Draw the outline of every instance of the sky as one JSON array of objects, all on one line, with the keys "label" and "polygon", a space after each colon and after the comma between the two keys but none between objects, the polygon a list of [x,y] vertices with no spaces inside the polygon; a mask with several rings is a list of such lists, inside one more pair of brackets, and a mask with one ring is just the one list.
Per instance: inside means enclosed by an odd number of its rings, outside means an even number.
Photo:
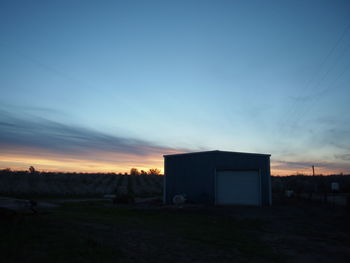
[{"label": "sky", "polygon": [[350,173],[350,2],[346,0],[312,1],[213,1],[186,0],[168,1],[69,1],[1,0],[0,5],[0,168],[25,169],[32,165],[39,170],[99,172],[126,172],[133,166],[140,169],[163,168],[163,155],[182,152],[216,150],[265,153],[271,154],[271,172],[275,175],[280,174],[311,173],[311,165],[315,165],[316,173]]}]

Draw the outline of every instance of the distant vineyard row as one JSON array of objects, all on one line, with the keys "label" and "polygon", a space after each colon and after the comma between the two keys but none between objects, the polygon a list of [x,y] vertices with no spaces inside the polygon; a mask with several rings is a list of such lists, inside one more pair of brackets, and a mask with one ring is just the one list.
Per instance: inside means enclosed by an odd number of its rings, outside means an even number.
[{"label": "distant vineyard row", "polygon": [[312,176],[298,175],[293,176],[276,176],[272,177],[272,191],[275,193],[285,193],[286,190],[292,190],[296,193],[310,193],[314,192],[321,193],[328,193],[332,192],[331,185],[332,183],[336,183],[340,186],[337,192],[344,193],[350,193],[350,175],[334,175],[324,176],[320,175]]},{"label": "distant vineyard row", "polygon": [[[102,196],[108,194],[125,194],[137,196],[153,196],[162,194],[163,186],[163,176],[144,173],[140,173],[135,169],[131,169],[131,174],[116,174],[112,173],[106,174],[91,174],[69,173],[44,173],[36,172],[0,170],[0,194],[5,195],[35,195],[58,196]],[[350,193],[350,175],[314,176],[316,177],[299,175],[296,176],[272,177],[272,189],[274,193],[285,193],[286,190],[292,190],[296,193],[309,193],[313,192],[324,193],[331,192],[331,183],[335,182],[339,184],[339,193]]]},{"label": "distant vineyard row", "polygon": [[160,195],[162,193],[163,183],[163,176],[153,175],[134,175],[100,174],[58,174],[52,173],[43,175],[41,174],[0,174],[0,194],[7,195],[39,195],[72,196],[102,196],[106,194],[128,194],[138,196]]}]

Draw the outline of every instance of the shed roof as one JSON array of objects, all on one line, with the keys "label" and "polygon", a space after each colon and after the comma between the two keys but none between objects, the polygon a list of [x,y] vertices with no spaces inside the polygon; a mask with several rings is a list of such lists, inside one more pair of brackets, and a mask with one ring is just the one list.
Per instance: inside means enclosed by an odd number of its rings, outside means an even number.
[{"label": "shed roof", "polygon": [[163,155],[164,158],[180,156],[189,155],[203,154],[208,153],[223,153],[234,154],[249,155],[266,156],[271,156],[271,154],[252,153],[241,152],[223,151],[217,150],[213,150],[211,151],[205,151],[197,152],[181,153],[177,154]]}]

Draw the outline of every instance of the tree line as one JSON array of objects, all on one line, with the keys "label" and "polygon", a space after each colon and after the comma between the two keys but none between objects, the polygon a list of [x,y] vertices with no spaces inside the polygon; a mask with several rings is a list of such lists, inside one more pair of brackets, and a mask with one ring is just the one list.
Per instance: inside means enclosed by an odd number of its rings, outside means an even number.
[{"label": "tree line", "polygon": [[66,175],[70,174],[74,175],[75,174],[98,175],[122,175],[143,176],[147,176],[145,175],[154,176],[161,176],[161,170],[157,168],[152,168],[146,171],[144,170],[139,170],[136,168],[131,168],[129,172],[120,173],[110,172],[106,173],[106,172],[93,173],[89,172],[53,172],[41,171],[37,170],[34,166],[30,166],[27,170],[11,170],[10,168],[0,169],[0,175],[43,175],[58,174],[62,174]]}]

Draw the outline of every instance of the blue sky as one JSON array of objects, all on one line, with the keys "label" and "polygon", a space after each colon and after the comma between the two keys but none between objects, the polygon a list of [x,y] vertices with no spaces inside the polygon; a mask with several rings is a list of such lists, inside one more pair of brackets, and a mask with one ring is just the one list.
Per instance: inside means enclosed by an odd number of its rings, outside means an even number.
[{"label": "blue sky", "polygon": [[[0,1],[0,143],[1,167],[26,167],[33,164],[46,169],[116,170],[134,166],[143,168],[162,165],[162,154],[179,151],[220,150],[272,153],[273,173],[308,172],[312,163],[323,172],[350,172],[350,107],[348,102],[350,97],[350,1],[79,1]],[[81,164],[94,162],[94,166]]]}]

